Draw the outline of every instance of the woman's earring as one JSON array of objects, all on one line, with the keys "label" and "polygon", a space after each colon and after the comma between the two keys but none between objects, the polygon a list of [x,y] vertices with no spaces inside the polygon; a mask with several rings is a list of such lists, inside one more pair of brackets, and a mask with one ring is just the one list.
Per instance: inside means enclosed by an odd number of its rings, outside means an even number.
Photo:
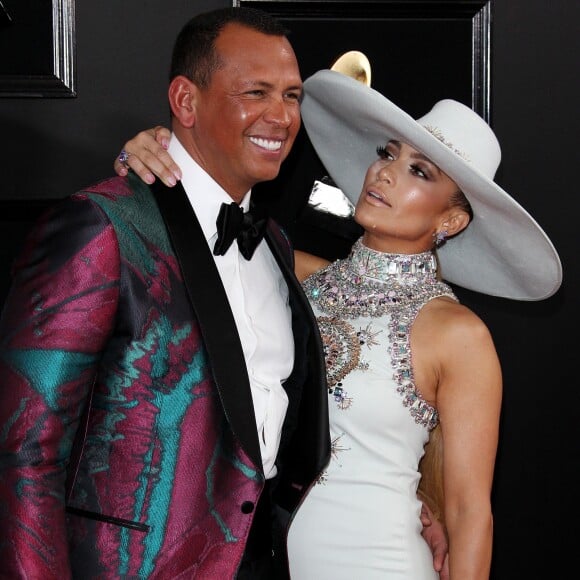
[{"label": "woman's earring", "polygon": [[433,235],[435,247],[439,247],[444,243],[448,236],[448,232],[447,230],[444,230],[436,232]]}]

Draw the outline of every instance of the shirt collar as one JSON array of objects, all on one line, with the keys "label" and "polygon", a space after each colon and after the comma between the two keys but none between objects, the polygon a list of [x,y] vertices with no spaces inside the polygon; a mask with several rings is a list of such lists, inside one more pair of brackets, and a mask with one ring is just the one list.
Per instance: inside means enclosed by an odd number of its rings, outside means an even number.
[{"label": "shirt collar", "polygon": [[[182,184],[199,222],[207,242],[217,234],[216,221],[222,203],[230,203],[234,200],[188,153],[175,135],[171,134],[168,151],[182,171]],[[240,205],[244,211],[248,210],[250,204],[251,190],[245,195]]]}]

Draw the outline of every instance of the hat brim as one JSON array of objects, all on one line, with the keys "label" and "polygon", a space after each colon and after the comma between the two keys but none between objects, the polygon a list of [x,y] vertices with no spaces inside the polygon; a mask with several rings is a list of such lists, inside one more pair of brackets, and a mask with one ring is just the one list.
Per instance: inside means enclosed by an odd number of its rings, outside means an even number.
[{"label": "hat brim", "polygon": [[466,195],[473,208],[474,218],[467,229],[449,241],[437,251],[442,277],[450,283],[493,296],[530,301],[546,299],[557,291],[562,282],[562,265],[552,242],[531,215],[499,186],[477,170],[429,132],[410,116],[377,91],[339,72],[323,69],[305,80],[301,111],[305,129],[321,161],[337,185],[353,203],[357,203],[368,167],[377,157],[376,148],[393,139],[406,143],[424,154],[453,180]]}]

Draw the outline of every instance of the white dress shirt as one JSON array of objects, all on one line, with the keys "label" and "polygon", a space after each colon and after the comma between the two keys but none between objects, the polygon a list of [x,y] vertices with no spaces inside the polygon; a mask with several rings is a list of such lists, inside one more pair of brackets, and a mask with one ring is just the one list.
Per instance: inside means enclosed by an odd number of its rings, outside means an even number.
[{"label": "white dress shirt", "polygon": [[[282,427],[288,404],[287,396],[282,385],[292,371],[294,360],[294,346],[287,286],[282,274],[265,240],[261,240],[250,262],[243,258],[235,240],[224,256],[213,256],[230,304],[241,342],[250,382],[264,472],[267,479],[276,475],[275,461],[279,446]],[[231,203],[233,199],[190,156],[176,137],[172,135],[168,151],[182,170],[182,184],[199,221],[211,252],[217,238],[216,220],[222,202]],[[250,205],[250,190],[240,204],[245,212]]]}]

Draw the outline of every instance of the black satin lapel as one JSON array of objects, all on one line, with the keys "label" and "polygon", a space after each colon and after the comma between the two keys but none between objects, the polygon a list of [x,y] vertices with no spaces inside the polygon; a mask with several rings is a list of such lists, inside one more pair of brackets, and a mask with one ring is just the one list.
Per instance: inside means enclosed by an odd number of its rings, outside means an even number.
[{"label": "black satin lapel", "polygon": [[157,180],[151,187],[167,229],[184,278],[184,282],[204,340],[214,378],[228,419],[232,430],[253,462],[258,466],[262,467],[256,423],[248,376],[241,344],[231,309],[217,269],[200,225],[181,183],[170,189]]},{"label": "black satin lapel", "polygon": [[[270,229],[267,229],[265,236],[266,241],[280,268],[288,285],[291,294],[291,298],[299,303],[304,315],[307,317],[309,323],[315,328],[317,324],[306,296],[303,291],[300,283],[294,274],[294,271],[279,243]],[[323,364],[323,372],[326,372]]]},{"label": "black satin lapel", "polygon": [[[326,383],[326,371],[323,347],[316,319],[300,283],[294,274],[293,268],[275,235],[268,229],[265,238],[288,284],[290,305],[292,309],[292,314],[295,345],[295,365],[291,375],[283,385],[289,397],[289,405],[282,436],[283,442],[290,441],[286,446],[290,451],[291,458],[286,457],[287,461],[294,464],[289,470],[296,476],[291,486],[295,491],[300,488],[300,484],[308,484],[319,474],[330,458],[330,445],[328,415],[328,397]],[[293,393],[298,399],[298,408],[292,400]]]}]

